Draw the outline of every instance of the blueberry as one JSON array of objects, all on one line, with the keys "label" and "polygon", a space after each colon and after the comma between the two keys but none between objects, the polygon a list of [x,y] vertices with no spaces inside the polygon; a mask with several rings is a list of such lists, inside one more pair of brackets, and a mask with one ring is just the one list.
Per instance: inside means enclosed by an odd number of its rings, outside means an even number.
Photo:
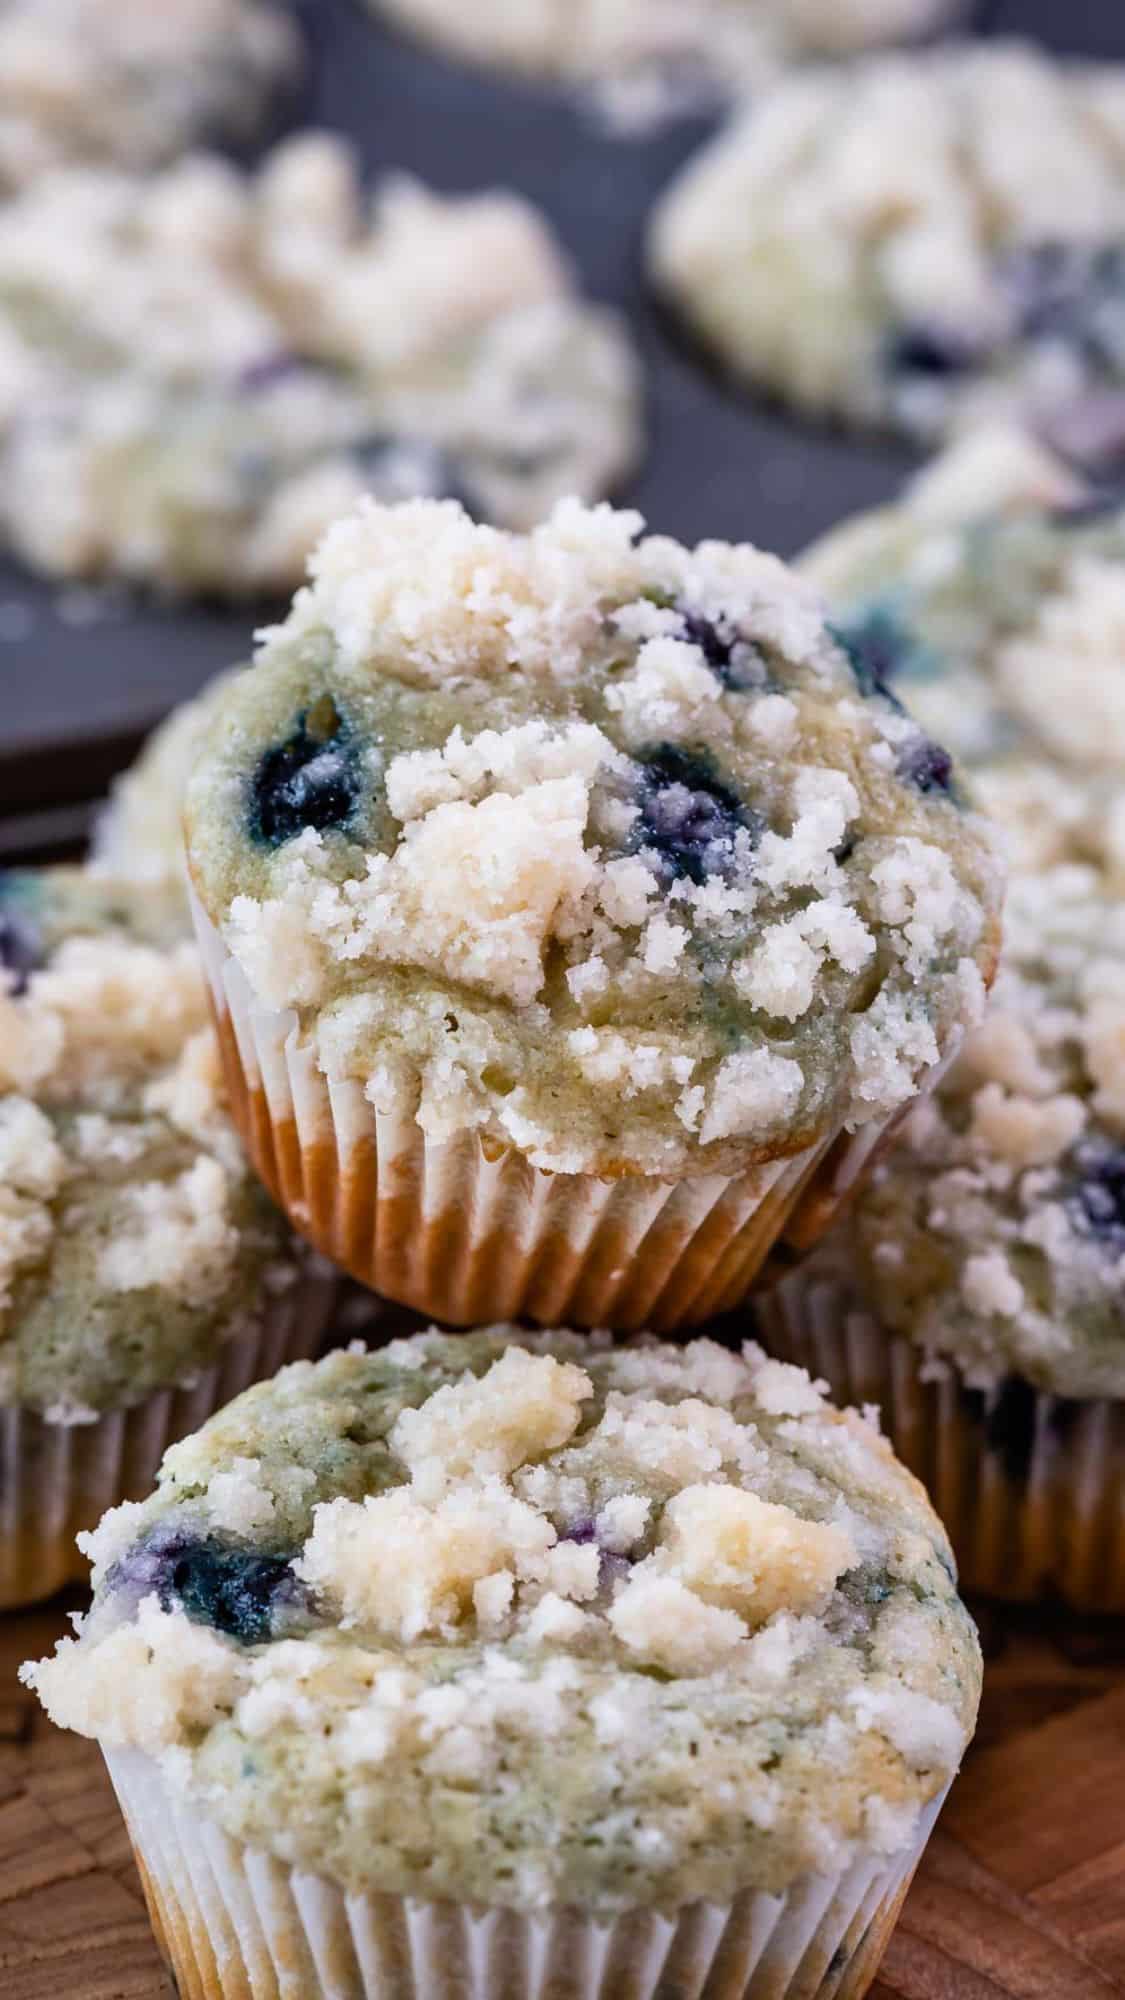
[{"label": "blueberry", "polygon": [[920,324],[899,328],[891,337],[886,354],[886,366],[892,375],[920,377],[930,380],[942,380],[958,376],[972,367],[976,358],[973,347],[946,329]]},{"label": "blueberry", "polygon": [[644,757],[642,767],[637,845],[655,850],[671,877],[686,877],[697,883],[730,867],[739,835],[746,833],[754,843],[761,834],[763,822],[716,774],[711,758],[705,752],[691,752],[667,743]]},{"label": "blueberry", "polygon": [[767,686],[768,678],[763,663],[756,651],[725,618],[711,619],[688,608],[679,607],[681,620],[680,638],[700,650],[708,667],[723,686],[731,690]]},{"label": "blueberry", "polygon": [[43,962],[43,942],[37,926],[29,913],[25,891],[28,878],[9,871],[0,871],[0,971],[7,974],[6,989],[9,994],[19,995],[26,991],[29,977]]},{"label": "blueberry", "polygon": [[917,668],[922,655],[919,641],[895,611],[883,604],[874,603],[862,609],[850,618],[832,623],[828,627],[831,636],[846,654],[861,693],[868,698],[879,696],[901,711],[903,707],[890,684],[895,678]]},{"label": "blueberry", "polygon": [[1089,367],[1114,373],[1120,369],[1125,353],[1125,250],[1117,243],[1096,247],[1049,242],[1025,247],[1002,261],[1000,278],[1014,304],[1023,337],[1062,340],[1078,351]]},{"label": "blueberry", "polygon": [[417,497],[456,499],[472,514],[476,504],[465,475],[455,455],[431,439],[377,431],[351,447],[350,457],[371,490],[380,498],[390,500]]},{"label": "blueberry", "polygon": [[1095,1140],[1078,1147],[1073,1157],[1077,1180],[1067,1204],[1072,1223],[1081,1233],[1097,1238],[1115,1258],[1125,1253],[1125,1147]]},{"label": "blueberry", "polygon": [[1111,519],[1125,510],[1125,486],[1115,481],[1093,487],[1091,491],[1073,503],[1053,509],[1049,517],[1054,525],[1063,529],[1080,529]]},{"label": "blueberry", "polygon": [[940,792],[948,796],[954,796],[953,761],[949,752],[932,739],[920,734],[906,743],[899,755],[896,766],[898,776],[924,794]]},{"label": "blueberry", "polygon": [[252,778],[249,820],[251,835],[266,846],[279,846],[308,827],[321,831],[344,828],[355,814],[359,799],[358,757],[351,734],[330,697],[325,697],[298,715],[295,730],[284,742],[263,753]]},{"label": "blueberry", "polygon": [[[605,1599],[611,1598],[618,1585],[624,1581],[633,1567],[633,1560],[624,1554],[599,1548],[599,1571],[598,1584],[599,1596]],[[586,1517],[561,1531],[559,1539],[585,1546],[598,1544],[596,1521],[592,1518]]]},{"label": "blueberry", "polygon": [[589,1545],[598,1541],[596,1522],[592,1517],[585,1517],[561,1532],[560,1540],[567,1541],[580,1545]]},{"label": "blueberry", "polygon": [[283,350],[278,350],[242,367],[237,377],[236,386],[239,392],[252,396],[267,392],[283,381],[305,372],[311,372],[309,364],[296,354]]},{"label": "blueberry", "polygon": [[287,1557],[262,1554],[218,1539],[165,1528],[134,1549],[116,1565],[107,1580],[113,1594],[127,1593],[136,1601],[155,1592],[164,1610],[182,1609],[187,1616],[247,1645],[263,1643],[272,1636],[276,1612],[286,1608],[298,1608],[307,1602],[303,1587],[294,1576]]}]

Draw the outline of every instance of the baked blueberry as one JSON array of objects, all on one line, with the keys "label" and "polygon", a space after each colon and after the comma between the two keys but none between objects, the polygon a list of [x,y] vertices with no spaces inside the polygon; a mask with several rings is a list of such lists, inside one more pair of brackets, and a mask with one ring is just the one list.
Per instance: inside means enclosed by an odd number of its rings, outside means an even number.
[{"label": "baked blueberry", "polygon": [[290,380],[299,375],[313,372],[308,362],[292,351],[279,349],[245,366],[237,375],[236,386],[239,392],[252,396],[269,392],[281,382]]},{"label": "baked blueberry", "polygon": [[898,709],[903,708],[892,686],[892,682],[918,667],[922,650],[919,640],[896,611],[884,603],[873,603],[858,610],[849,618],[832,623],[828,629],[847,656],[860,691],[866,697],[881,697]]},{"label": "baked blueberry", "polygon": [[699,883],[731,866],[738,837],[745,833],[755,845],[762,830],[762,821],[718,776],[711,756],[666,743],[646,756],[642,768],[638,846],[656,851],[669,874]]},{"label": "baked blueberry", "polygon": [[939,792],[952,796],[955,790],[953,778],[954,765],[951,755],[943,746],[923,734],[919,734],[905,745],[898,758],[896,768],[899,775],[923,793]]},{"label": "baked blueberry", "polygon": [[471,515],[480,511],[456,456],[446,448],[427,438],[385,432],[371,434],[352,447],[349,456],[374,494],[390,500],[423,495],[430,498],[457,499]]},{"label": "baked blueberry", "polygon": [[767,685],[768,677],[761,656],[725,618],[712,619],[696,611],[681,607],[681,637],[701,651],[707,665],[724,687],[740,690]]},{"label": "baked blueberry", "polygon": [[210,1537],[175,1531],[137,1546],[114,1567],[109,1584],[115,1595],[127,1594],[136,1600],[155,1593],[164,1610],[182,1609],[187,1616],[247,1645],[262,1643],[272,1635],[276,1611],[303,1603],[304,1592],[285,1557],[264,1554]]},{"label": "baked blueberry", "polygon": [[976,365],[979,357],[963,338],[937,326],[920,324],[905,326],[891,335],[888,343],[886,365],[892,376],[922,378],[939,381],[960,376]]},{"label": "baked blueberry", "polygon": [[5,975],[4,984],[9,994],[19,995],[26,990],[29,976],[43,961],[43,940],[31,911],[28,890],[29,877],[10,871],[0,871],[0,975]]},{"label": "baked blueberry", "polygon": [[1115,1257],[1125,1252],[1125,1147],[1114,1145],[1108,1141],[1095,1141],[1078,1148],[1075,1155],[1075,1164],[1079,1177],[1069,1202],[1070,1215],[1079,1229],[1098,1238]]},{"label": "baked blueberry", "polygon": [[326,697],[298,715],[294,730],[285,741],[262,754],[252,779],[249,819],[252,836],[266,846],[280,846],[308,827],[320,831],[344,828],[355,814],[359,799],[358,752],[349,730],[331,698]]},{"label": "baked blueberry", "polygon": [[1023,248],[1004,263],[1004,283],[1017,308],[1021,332],[1028,338],[1066,340],[1095,368],[1117,369],[1125,353],[1125,250],[1112,243],[1095,248],[1051,242]]}]

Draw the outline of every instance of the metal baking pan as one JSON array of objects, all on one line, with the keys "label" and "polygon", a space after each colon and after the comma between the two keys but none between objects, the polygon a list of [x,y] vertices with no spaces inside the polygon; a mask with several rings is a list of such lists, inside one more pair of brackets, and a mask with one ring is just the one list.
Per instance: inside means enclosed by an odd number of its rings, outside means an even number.
[{"label": "metal baking pan", "polygon": [[[647,381],[648,454],[619,498],[641,508],[653,527],[689,540],[709,535],[749,540],[791,554],[842,514],[892,496],[912,462],[905,449],[807,426],[780,410],[729,392],[675,337],[646,294],[640,257],[644,221],[657,193],[709,130],[698,117],[639,140],[609,137],[579,108],[550,90],[463,69],[397,37],[374,19],[359,0],[317,0],[305,8],[312,68],[300,115],[351,135],[370,174],[405,168],[445,191],[512,184],[545,209],[580,268],[588,291],[626,311],[641,350]],[[62,852],[80,840],[91,804],[157,718],[216,670],[248,654],[255,612],[189,604],[175,608],[126,596],[59,588],[0,561],[0,681],[7,701],[0,753],[0,855]],[[1125,7],[1120,0],[990,0],[977,18],[976,33],[1031,35],[1062,51],[1125,59]]]}]

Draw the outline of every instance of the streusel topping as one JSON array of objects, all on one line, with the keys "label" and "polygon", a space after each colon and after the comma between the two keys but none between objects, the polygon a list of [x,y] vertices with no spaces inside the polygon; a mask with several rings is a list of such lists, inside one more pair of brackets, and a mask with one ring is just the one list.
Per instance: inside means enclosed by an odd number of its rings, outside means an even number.
[{"label": "streusel topping", "polygon": [[1125,289],[1125,74],[1118,65],[1067,62],[1029,44],[984,41],[911,54],[872,57],[845,69],[806,71],[782,83],[704,149],[661,200],[649,247],[656,279],[730,368],[811,411],[901,430],[928,444],[997,416],[1020,416],[1081,462],[1119,454],[1125,413],[1125,348],[1119,335]]},{"label": "streusel topping", "polygon": [[826,1123],[883,1118],[905,1099],[979,1008],[994,949],[996,866],[978,823],[960,800],[950,760],[868,673],[866,660],[828,623],[819,597],[775,559],[751,548],[644,537],[639,516],[567,503],[525,539],[474,526],[455,504],[364,505],[327,534],[286,624],[264,633],[255,665],[226,695],[188,792],[189,856],[199,895],[261,1003],[294,1010],[325,1071],[361,1078],[371,1098],[412,1091],[420,1124],[436,1137],[476,1127],[554,1170],[705,1171],[795,1150]]},{"label": "streusel topping", "polygon": [[518,525],[539,518],[562,493],[601,494],[629,465],[637,445],[636,383],[630,345],[615,315],[581,300],[562,252],[541,216],[522,198],[502,191],[446,197],[399,176],[366,197],[355,157],[339,137],[310,131],[275,148],[250,172],[216,155],[195,154],[152,176],[82,168],[42,175],[0,212],[0,523],[17,552],[52,575],[117,574],[178,589],[292,590],[318,534],[362,495],[457,494],[482,515]]},{"label": "streusel topping", "polygon": [[300,62],[300,41],[289,9],[271,0],[82,0],[6,0],[0,15],[0,187],[8,193],[67,161],[98,161],[141,169],[157,166],[203,140],[243,142],[259,133],[281,88],[293,84]]},{"label": "streusel topping", "polygon": [[884,675],[926,727],[970,766],[977,797],[1004,827],[1012,862],[1027,869],[1086,859],[1125,876],[1125,507],[1119,494],[1096,492],[1021,433],[990,431],[952,447],[907,488],[898,503],[841,524],[806,554],[799,567],[828,594],[843,625],[877,651]]}]

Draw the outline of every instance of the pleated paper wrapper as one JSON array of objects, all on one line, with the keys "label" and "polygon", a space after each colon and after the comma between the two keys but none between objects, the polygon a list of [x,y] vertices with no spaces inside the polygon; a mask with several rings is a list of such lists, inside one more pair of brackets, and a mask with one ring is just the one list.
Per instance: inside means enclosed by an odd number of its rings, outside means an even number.
[{"label": "pleated paper wrapper", "polygon": [[741,1303],[770,1252],[783,1242],[789,1259],[820,1238],[892,1128],[870,1124],[854,1135],[837,1126],[798,1152],[738,1174],[666,1180],[651,1176],[553,1173],[537,1168],[514,1148],[491,1145],[474,1131],[438,1142],[421,1131],[408,1097],[372,1104],[359,1081],[323,1075],[293,1013],[260,1004],[195,896],[192,907],[220,1041],[231,1109],[256,1169],[299,1232],[364,1284],[449,1326],[524,1319],[548,1326],[667,1330],[703,1322]]},{"label": "pleated paper wrapper", "polygon": [[642,1908],[606,1921],[566,1908],[530,1914],[374,1893],[352,1893],[234,1840],[167,1784],[157,1763],[139,1751],[114,1749],[104,1753],[129,1830],[158,1944],[174,1974],[181,2000],[857,2000],[869,1986],[942,1800],[939,1796],[922,1812],[915,1844],[891,1858],[868,1856],[834,1876],[805,1876],[780,1896],[746,1891],[730,1904],[694,1903],[667,1914]]}]

